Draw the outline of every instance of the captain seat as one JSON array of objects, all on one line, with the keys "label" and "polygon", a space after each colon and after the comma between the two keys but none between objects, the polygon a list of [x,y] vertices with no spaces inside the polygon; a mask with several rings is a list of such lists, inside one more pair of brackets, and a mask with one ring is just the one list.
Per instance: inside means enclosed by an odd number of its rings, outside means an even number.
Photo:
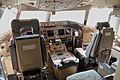
[{"label": "captain seat", "polygon": [[[44,40],[43,37],[40,37],[39,28],[39,21],[36,19],[24,19],[18,20],[20,19],[14,19],[13,21],[12,19],[11,26],[12,30],[13,38],[11,41],[11,43],[9,47],[10,47],[11,58],[13,66],[13,69],[17,71],[18,72],[24,73],[23,74],[23,76],[34,75],[39,74],[44,64],[43,60],[47,60],[42,58],[45,56],[42,53],[44,52],[46,57],[46,51],[42,51],[46,49],[43,49],[45,44],[45,42],[42,43],[43,40],[44,42]],[[42,44],[43,44],[44,44],[43,46]]]}]

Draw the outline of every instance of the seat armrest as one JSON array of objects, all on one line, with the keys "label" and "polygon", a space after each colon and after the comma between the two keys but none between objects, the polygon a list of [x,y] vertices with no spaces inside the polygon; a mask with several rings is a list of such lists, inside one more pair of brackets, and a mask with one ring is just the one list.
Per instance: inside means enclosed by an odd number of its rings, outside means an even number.
[{"label": "seat armrest", "polygon": [[9,47],[13,46],[14,44],[15,46],[15,42],[13,38],[11,38],[9,42]]},{"label": "seat armrest", "polygon": [[17,59],[16,48],[14,39],[11,39],[9,43],[9,47],[11,56],[11,60],[13,65],[13,69],[16,70],[18,69],[18,65],[17,61],[18,63]]},{"label": "seat armrest", "polygon": [[112,68],[116,70],[118,65],[119,61],[115,61],[117,62],[113,62],[111,66]]},{"label": "seat armrest", "polygon": [[86,51],[81,48],[75,48],[74,52],[76,56],[80,58],[80,57],[85,58],[86,57],[85,52]]},{"label": "seat armrest", "polygon": [[111,74],[110,74],[103,77],[103,80],[113,80],[115,73]]}]

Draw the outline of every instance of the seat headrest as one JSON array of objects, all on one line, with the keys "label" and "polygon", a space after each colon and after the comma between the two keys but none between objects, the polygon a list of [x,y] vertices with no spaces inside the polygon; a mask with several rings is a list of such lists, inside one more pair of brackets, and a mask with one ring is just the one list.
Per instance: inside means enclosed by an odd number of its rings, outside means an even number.
[{"label": "seat headrest", "polygon": [[14,19],[13,21],[12,19],[11,25],[12,31],[14,38],[16,36],[20,36],[23,32],[30,31],[28,30],[33,29],[33,33],[35,34],[39,34],[39,21],[36,19]]},{"label": "seat headrest", "polygon": [[96,29],[101,30],[102,30],[104,26],[106,28],[110,27],[110,24],[108,22],[97,22]]}]

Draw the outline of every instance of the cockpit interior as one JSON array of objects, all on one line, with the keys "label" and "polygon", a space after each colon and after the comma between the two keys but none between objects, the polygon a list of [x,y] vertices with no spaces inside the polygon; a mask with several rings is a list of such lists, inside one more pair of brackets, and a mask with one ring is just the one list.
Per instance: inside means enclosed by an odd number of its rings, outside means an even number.
[{"label": "cockpit interior", "polygon": [[[120,61],[119,63],[120,57],[120,0],[0,0],[0,58],[0,80],[120,80]],[[107,8],[105,12],[104,8]],[[24,13],[28,13],[25,16]],[[71,14],[71,16],[67,17]],[[91,12],[94,11],[94,13]],[[32,14],[29,13],[32,12]]]}]

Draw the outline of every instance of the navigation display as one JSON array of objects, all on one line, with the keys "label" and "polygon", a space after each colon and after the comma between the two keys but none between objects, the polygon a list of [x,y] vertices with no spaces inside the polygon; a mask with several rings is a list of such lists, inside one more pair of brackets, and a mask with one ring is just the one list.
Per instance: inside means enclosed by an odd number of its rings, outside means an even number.
[{"label": "navigation display", "polygon": [[48,37],[50,37],[54,36],[54,31],[52,30],[48,30],[47,33]]},{"label": "navigation display", "polygon": [[64,30],[65,29],[59,29],[58,32],[59,37],[61,35],[65,35]]}]

